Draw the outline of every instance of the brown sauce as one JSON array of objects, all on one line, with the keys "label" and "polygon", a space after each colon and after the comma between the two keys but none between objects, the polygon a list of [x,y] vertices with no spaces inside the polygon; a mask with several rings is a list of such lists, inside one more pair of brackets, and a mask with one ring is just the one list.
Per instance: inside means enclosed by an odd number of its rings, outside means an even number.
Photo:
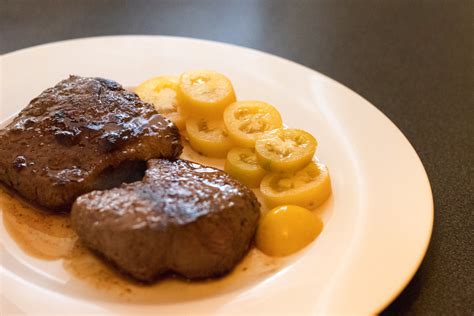
[{"label": "brown sauce", "polygon": [[34,207],[3,187],[0,187],[0,208],[2,212],[3,221],[5,228],[12,238],[23,251],[34,257],[46,260],[55,260],[67,256],[70,252],[77,238],[70,225],[69,216],[62,214],[60,215],[49,213]]},{"label": "brown sauce", "polygon": [[[66,292],[96,299],[146,304],[169,303],[191,300],[228,293],[259,282],[281,269],[284,265],[285,260],[268,257],[255,249],[251,249],[249,253],[235,269],[227,276],[217,279],[193,282],[170,276],[163,279],[151,285],[140,284],[122,275],[114,268],[83,246],[70,226],[70,220],[67,214],[59,215],[47,212],[34,207],[0,185],[0,207],[5,228],[11,237],[23,252],[35,258],[46,260],[61,260],[63,267],[72,277],[65,287]],[[187,148],[182,157],[195,161],[222,168],[219,161],[205,161]]]}]

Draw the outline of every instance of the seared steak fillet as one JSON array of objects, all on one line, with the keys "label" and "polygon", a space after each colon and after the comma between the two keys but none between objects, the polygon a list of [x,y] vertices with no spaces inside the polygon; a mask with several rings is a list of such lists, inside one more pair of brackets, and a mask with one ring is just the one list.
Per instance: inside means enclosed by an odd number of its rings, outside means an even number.
[{"label": "seared steak fillet", "polygon": [[73,205],[71,216],[73,228],[85,244],[108,259],[124,272],[139,280],[149,282],[167,272],[173,272],[190,279],[214,277],[229,272],[246,253],[253,238],[258,223],[260,205],[252,191],[222,171],[184,160],[153,159],[148,161],[148,168],[143,180],[105,191],[94,191],[79,197]]},{"label": "seared steak fillet", "polygon": [[85,78],[71,75],[71,77],[46,90],[30,102],[6,128],[0,130],[0,180],[13,188],[26,198],[53,210],[68,210],[77,196],[95,189],[103,189],[119,185],[124,181],[133,181],[141,178],[146,167],[144,162],[151,158],[178,158],[182,149],[177,128],[155,111],[152,105],[142,102],[136,94],[124,90],[121,85],[113,81],[99,78]]}]

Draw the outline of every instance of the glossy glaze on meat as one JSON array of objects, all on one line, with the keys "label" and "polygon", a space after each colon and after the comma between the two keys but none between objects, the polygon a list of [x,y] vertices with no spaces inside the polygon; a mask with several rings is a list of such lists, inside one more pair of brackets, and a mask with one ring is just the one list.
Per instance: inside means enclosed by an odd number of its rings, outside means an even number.
[{"label": "glossy glaze on meat", "polygon": [[220,170],[184,160],[153,159],[148,162],[148,168],[142,181],[122,185],[121,187],[103,191],[94,191],[81,196],[76,201],[71,212],[73,227],[84,243],[110,260],[121,270],[141,281],[152,281],[162,274],[168,272],[174,272],[191,279],[213,277],[229,272],[246,253],[255,233],[260,213],[260,205],[252,191]]},{"label": "glossy glaze on meat", "polygon": [[87,78],[71,76],[46,90],[30,102],[6,128],[0,130],[0,180],[28,199],[52,210],[68,210],[77,196],[95,189],[109,188],[120,185],[124,181],[133,181],[141,178],[146,167],[144,162],[151,158],[178,158],[182,149],[177,128],[169,121],[157,113],[152,105],[142,102],[135,93],[126,91],[117,82],[99,78]]}]

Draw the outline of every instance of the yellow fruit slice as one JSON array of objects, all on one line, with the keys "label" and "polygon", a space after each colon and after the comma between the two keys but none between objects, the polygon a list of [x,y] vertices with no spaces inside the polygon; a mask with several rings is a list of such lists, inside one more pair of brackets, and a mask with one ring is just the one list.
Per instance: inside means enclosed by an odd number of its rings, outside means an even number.
[{"label": "yellow fruit slice", "polygon": [[160,76],[147,80],[139,85],[135,90],[135,93],[145,102],[153,104],[157,112],[162,114],[169,119],[181,130],[185,128],[185,118],[178,112],[179,104],[177,95],[178,91],[178,78],[170,76]]},{"label": "yellow fruit slice", "polygon": [[285,205],[273,209],[263,216],[258,227],[256,235],[256,247],[266,254],[272,256],[286,256],[294,253],[300,250],[309,244],[319,235],[323,228],[323,224],[320,218],[307,209],[293,205]]},{"label": "yellow fruit slice", "polygon": [[258,101],[243,101],[241,102],[236,102],[227,107],[224,113],[224,122],[231,138],[241,147],[253,148],[257,139],[265,132],[282,127],[282,120],[280,114],[272,105]]},{"label": "yellow fruit slice", "polygon": [[185,116],[189,116],[220,117],[224,111],[225,107],[234,102],[236,99],[234,90],[230,80],[223,75],[212,71],[199,70],[197,71],[189,71],[184,73],[180,76],[179,83],[178,97],[182,106],[182,110]]},{"label": "yellow fruit slice", "polygon": [[232,148],[233,144],[229,137],[222,121],[223,120],[216,120],[201,118],[189,118],[186,122],[186,129],[191,147],[198,152],[209,157],[222,158],[226,157],[228,151]]},{"label": "yellow fruit slice", "polygon": [[293,172],[301,169],[309,163],[312,159],[316,150],[317,142],[315,138],[310,134],[302,130],[294,129],[277,129],[265,133],[257,139],[255,147],[256,155],[259,163],[264,169],[277,172],[280,171]]},{"label": "yellow fruit slice", "polygon": [[265,170],[258,165],[256,156],[255,151],[251,149],[247,148],[233,148],[228,152],[224,170],[232,176],[248,186],[254,188],[259,186],[261,181],[265,174]]},{"label": "yellow fruit slice", "polygon": [[321,163],[311,162],[304,168],[294,173],[272,173],[264,177],[260,185],[260,190],[266,201],[270,206],[274,206],[286,204],[292,204],[297,205],[311,209],[315,208],[322,204],[329,196],[331,192],[331,183],[329,173],[327,167]]}]

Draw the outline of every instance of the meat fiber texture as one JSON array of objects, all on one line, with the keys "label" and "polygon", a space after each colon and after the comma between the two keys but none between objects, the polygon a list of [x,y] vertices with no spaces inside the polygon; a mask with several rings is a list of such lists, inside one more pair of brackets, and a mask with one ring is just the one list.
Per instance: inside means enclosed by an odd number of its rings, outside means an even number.
[{"label": "meat fiber texture", "polygon": [[150,282],[167,273],[176,273],[190,279],[199,279],[219,276],[231,271],[247,252],[254,237],[260,214],[260,204],[252,191],[239,182],[220,170],[184,160],[151,159],[148,163],[148,168],[142,181],[126,184],[114,189],[90,192],[79,197],[73,205],[71,216],[73,227],[82,241],[89,247],[110,261],[120,270],[140,281]]},{"label": "meat fiber texture", "polygon": [[136,94],[125,90],[117,82],[100,78],[87,78],[76,76],[71,77],[46,90],[30,102],[9,125],[0,130],[0,181],[19,192],[22,196],[41,206],[57,211],[68,211],[76,198],[80,195],[95,189],[104,189],[120,185],[124,181],[133,181],[141,178],[146,167],[145,161],[152,158],[177,158],[182,150],[178,129],[169,121],[156,112],[153,106],[140,100]]}]

